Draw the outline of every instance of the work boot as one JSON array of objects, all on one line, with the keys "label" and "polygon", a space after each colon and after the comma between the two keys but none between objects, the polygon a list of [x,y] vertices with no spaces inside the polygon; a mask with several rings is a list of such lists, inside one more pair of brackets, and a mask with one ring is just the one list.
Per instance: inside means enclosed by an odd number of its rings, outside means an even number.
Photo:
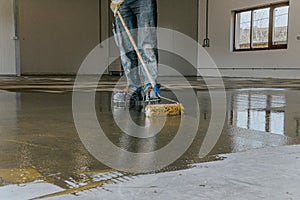
[{"label": "work boot", "polygon": [[141,93],[141,89],[139,88],[134,92],[131,94],[127,88],[122,91],[115,92],[113,96],[113,102],[116,104],[133,105],[137,104],[142,101],[143,101],[143,98]]},{"label": "work boot", "polygon": [[[161,101],[160,97],[156,94],[152,86],[149,85],[145,87],[144,94],[145,95],[144,98],[145,103],[149,104],[153,104],[157,103]],[[160,88],[160,85],[157,85],[158,89]]]}]

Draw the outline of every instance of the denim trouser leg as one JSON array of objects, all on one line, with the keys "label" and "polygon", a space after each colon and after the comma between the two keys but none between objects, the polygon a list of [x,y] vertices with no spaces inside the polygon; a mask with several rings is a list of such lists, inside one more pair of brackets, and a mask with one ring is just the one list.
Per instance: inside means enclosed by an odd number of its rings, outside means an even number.
[{"label": "denim trouser leg", "polygon": [[[137,20],[138,28],[138,46],[149,71],[151,75],[156,82],[158,74],[158,61],[157,38],[157,7],[156,0],[139,0],[133,3],[131,7],[136,16]],[[150,84],[150,80],[148,78],[143,67],[141,67],[144,77],[144,85],[146,86]]]},{"label": "denim trouser leg", "polygon": [[[157,26],[157,9],[156,0],[138,0],[128,4],[123,4],[119,10],[123,17],[134,38],[137,43],[139,49],[153,79],[156,81],[158,74],[158,61],[157,38],[156,28]],[[117,43],[120,49],[121,55],[122,64],[126,75],[129,88],[138,88],[140,85],[140,79],[138,75],[138,59],[133,47],[121,23],[119,18],[117,17],[115,21],[115,34]],[[147,76],[142,66],[141,68],[143,73],[145,86],[150,84],[150,81]],[[139,28],[135,30],[135,28]]]},{"label": "denim trouser leg", "polygon": [[[113,24],[113,30],[116,43],[119,48],[120,52],[122,66],[124,70],[125,75],[127,79],[127,86],[129,90],[129,93],[132,93],[141,88],[141,83],[139,75],[138,63],[138,59],[133,47],[129,40],[124,28],[118,16],[116,18]],[[119,11],[120,11],[124,19],[126,24],[130,30],[134,38],[136,38],[135,28],[136,29],[137,28],[137,24],[135,19],[130,10],[127,6],[122,6]]]}]

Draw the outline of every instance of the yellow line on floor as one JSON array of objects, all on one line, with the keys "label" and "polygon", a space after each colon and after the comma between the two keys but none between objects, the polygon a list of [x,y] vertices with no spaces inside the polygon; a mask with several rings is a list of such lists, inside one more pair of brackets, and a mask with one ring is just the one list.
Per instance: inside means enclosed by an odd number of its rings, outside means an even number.
[{"label": "yellow line on floor", "polygon": [[84,186],[80,186],[80,187],[69,189],[59,192],[42,196],[38,197],[37,197],[31,200],[45,199],[44,198],[56,197],[58,196],[72,194],[87,190],[103,186],[106,182],[110,180],[111,179],[107,180],[96,182],[91,183]]},{"label": "yellow line on floor", "polygon": [[[106,182],[113,180],[113,179],[117,177],[113,177],[106,180],[99,181],[90,183],[86,185],[75,188],[67,189],[63,191],[50,194],[38,197],[37,197],[31,200],[35,200],[47,198],[60,196],[64,195],[73,194],[87,190],[103,186]],[[106,169],[102,170],[98,170],[86,172],[85,174],[89,175],[96,174],[103,174],[117,172],[116,170],[110,169]]]}]

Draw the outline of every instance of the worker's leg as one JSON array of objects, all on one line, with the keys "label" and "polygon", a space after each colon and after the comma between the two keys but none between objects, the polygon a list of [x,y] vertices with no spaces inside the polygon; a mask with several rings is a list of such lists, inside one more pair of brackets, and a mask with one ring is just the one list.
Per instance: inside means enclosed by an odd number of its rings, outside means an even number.
[{"label": "worker's leg", "polygon": [[[130,7],[137,18],[138,32],[138,46],[142,55],[144,61],[149,72],[151,77],[152,77],[154,82],[152,83],[143,67],[141,67],[144,77],[144,86],[145,102],[149,103],[153,103],[161,100],[159,96],[158,97],[159,91],[159,84],[157,83],[158,71],[158,61],[157,38],[157,7],[156,0],[139,0],[132,3]],[[153,89],[152,85],[156,85]]]},{"label": "worker's leg", "polygon": [[[157,38],[157,7],[156,0],[139,0],[131,4],[131,8],[137,18],[138,32],[138,46],[142,54],[142,56],[148,68],[151,75],[155,81],[157,81],[158,73],[158,61]],[[142,66],[142,70],[144,77],[144,81],[145,87],[151,85],[151,83],[145,72]]]},{"label": "worker's leg", "polygon": [[[121,56],[121,60],[122,64],[127,80],[127,86],[129,90],[128,93],[131,95],[135,93],[140,93],[141,89],[141,83],[139,75],[138,64],[138,59],[136,54],[132,45],[118,16],[116,16],[116,18],[113,24],[113,30],[117,46],[119,47]],[[137,28],[137,22],[136,18],[130,8],[125,4],[123,4],[120,8],[119,10],[124,19],[126,24],[131,31],[132,34],[135,39],[136,37],[136,31],[133,29]]]}]

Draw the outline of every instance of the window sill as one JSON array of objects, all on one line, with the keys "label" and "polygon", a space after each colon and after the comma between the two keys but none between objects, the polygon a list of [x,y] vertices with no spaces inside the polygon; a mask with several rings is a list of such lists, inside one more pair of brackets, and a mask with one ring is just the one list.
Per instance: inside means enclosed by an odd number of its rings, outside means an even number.
[{"label": "window sill", "polygon": [[262,51],[266,51],[281,50],[288,50],[288,48],[286,47],[279,47],[281,48],[277,47],[278,48],[274,47],[276,48],[265,48],[249,49],[234,49],[233,52],[247,52]]}]

